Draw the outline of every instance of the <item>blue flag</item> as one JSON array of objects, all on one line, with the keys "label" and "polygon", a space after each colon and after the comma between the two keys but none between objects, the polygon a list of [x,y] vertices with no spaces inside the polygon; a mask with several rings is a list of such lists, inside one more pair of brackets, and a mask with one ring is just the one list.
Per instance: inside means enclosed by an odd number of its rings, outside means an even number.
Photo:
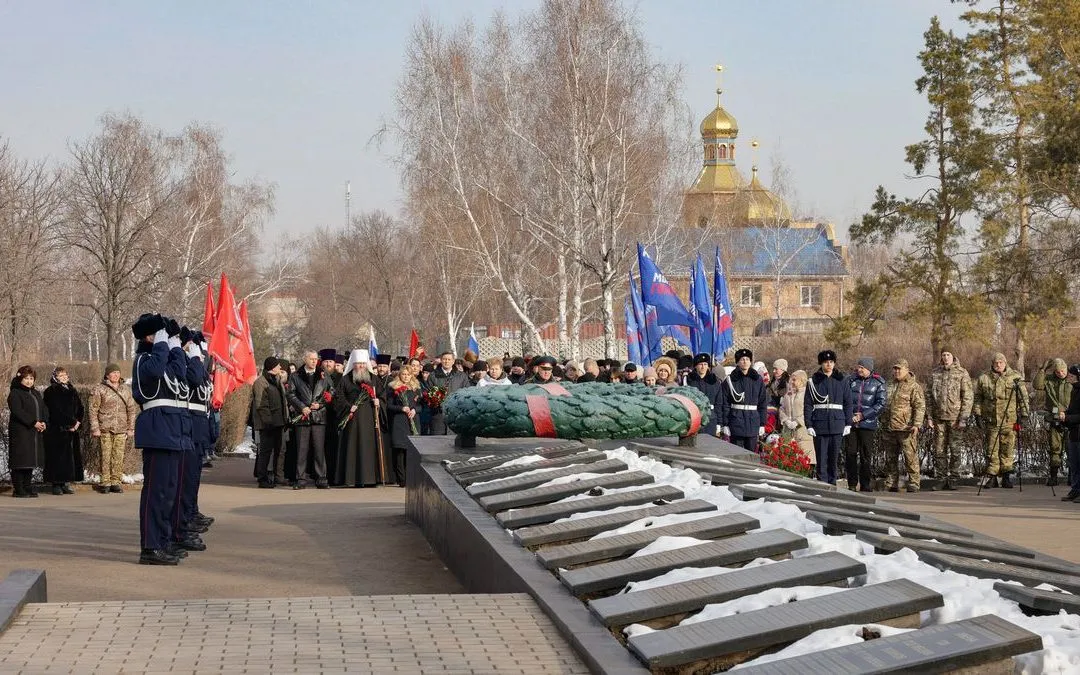
[{"label": "blue flag", "polygon": [[734,345],[733,315],[724,271],[720,256],[719,247],[717,247],[715,253],[713,308],[714,314],[714,339],[712,352],[715,358],[722,358],[723,354]]},{"label": "blue flag", "polygon": [[714,331],[713,326],[713,310],[707,281],[702,260],[699,254],[691,272],[690,299],[691,311],[695,313],[698,320],[698,325],[692,328],[697,337],[694,353],[706,353],[713,354]]},{"label": "blue flag", "polygon": [[626,324],[626,334],[628,353],[628,360],[636,364],[642,363],[642,357],[640,336],[637,323],[634,314],[631,301],[627,300],[624,304],[624,309]]},{"label": "blue flag", "polygon": [[683,326],[693,326],[697,322],[681,301],[674,290],[655,264],[649,257],[643,246],[638,242],[639,271],[642,293],[642,303],[647,306],[651,305],[656,308],[656,324],[664,326],[678,325]]},{"label": "blue flag", "polygon": [[629,275],[629,293],[631,301],[631,306],[638,332],[638,341],[642,358],[641,365],[647,365],[663,354],[659,343],[662,336],[658,331],[648,325],[646,311],[640,296],[640,285],[635,282],[631,271]]}]

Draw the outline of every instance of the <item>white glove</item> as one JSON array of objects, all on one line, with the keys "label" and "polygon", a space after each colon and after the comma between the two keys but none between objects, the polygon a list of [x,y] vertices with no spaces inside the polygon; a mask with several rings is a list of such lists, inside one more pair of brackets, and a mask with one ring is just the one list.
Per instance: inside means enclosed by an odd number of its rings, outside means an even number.
[{"label": "white glove", "polygon": [[731,434],[730,429],[728,426],[724,426],[723,428],[722,426],[722,433],[724,436],[731,437]]},{"label": "white glove", "polygon": [[797,420],[792,419],[784,420],[784,426],[789,429],[793,429],[797,428],[798,424]]},{"label": "white glove", "polygon": [[177,348],[181,347],[181,344],[179,336],[173,336],[167,338],[167,343],[170,349]]},{"label": "white glove", "polygon": [[850,434],[851,428],[850,426],[845,426],[843,430],[842,436],[846,436]]},{"label": "white glove", "polygon": [[759,427],[759,437],[761,437],[765,435],[765,427]]},{"label": "white glove", "polygon": [[202,359],[203,356],[201,351],[197,345],[191,342],[185,350],[188,357]]},{"label": "white glove", "polygon": [[812,437],[816,437],[816,432],[814,428],[811,427],[807,429],[808,434]]},{"label": "white glove", "polygon": [[165,329],[159,329],[154,335],[154,343],[168,342],[169,338]]},{"label": "white glove", "polygon": [[208,354],[208,344],[206,341],[202,341],[199,346],[202,351],[203,352]]}]

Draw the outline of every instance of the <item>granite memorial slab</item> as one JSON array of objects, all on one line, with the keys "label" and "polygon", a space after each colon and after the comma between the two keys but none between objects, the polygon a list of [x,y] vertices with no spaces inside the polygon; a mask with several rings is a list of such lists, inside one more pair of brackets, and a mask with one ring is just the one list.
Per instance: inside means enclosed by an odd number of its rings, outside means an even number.
[{"label": "granite memorial slab", "polygon": [[554,485],[533,488],[478,498],[480,505],[490,512],[495,512],[515,508],[545,504],[601,488],[618,488],[649,484],[654,482],[654,477],[650,474],[640,471],[627,471],[618,473]]},{"label": "granite memorial slab", "polygon": [[469,494],[476,498],[535,488],[554,479],[584,473],[614,473],[627,470],[627,466],[623,461],[615,459],[603,459],[603,460],[586,464],[579,464],[558,468],[524,476],[509,477],[479,484],[474,484],[466,488]]},{"label": "granite memorial slab", "polygon": [[536,553],[539,560],[546,569],[556,569],[625,557],[637,551],[663,536],[679,536],[710,540],[733,536],[761,526],[758,520],[740,513],[734,513],[707,517],[673,524],[646,528],[638,531],[544,549]]},{"label": "granite memorial slab", "polygon": [[1059,573],[1074,575],[1080,574],[1080,566],[1058,561],[1036,558],[1031,551],[1028,556],[1021,556],[985,549],[978,549],[965,546],[901,537],[863,531],[856,534],[859,540],[874,546],[875,552],[887,554],[906,548],[916,551],[929,551],[979,560],[987,560]]},{"label": "granite memorial slab", "polygon": [[885,637],[756,665],[748,664],[738,671],[746,675],[804,675],[812,673],[826,673],[830,675],[862,675],[963,673],[973,675],[1010,674],[1014,671],[1012,657],[1042,649],[1042,637],[994,615],[983,615],[951,623],[930,626],[903,634]]},{"label": "granite memorial slab", "polygon": [[[591,463],[607,459],[606,453],[594,450],[587,451],[539,461],[526,464],[517,464],[509,466],[497,466],[493,468],[469,472],[456,477],[460,484],[467,486],[477,482],[506,478],[537,469],[556,468],[577,464]],[[506,461],[513,461],[511,458]]]},{"label": "granite memorial slab", "polygon": [[449,474],[457,476],[472,472],[494,468],[510,460],[531,455],[536,455],[547,458],[554,458],[583,452],[589,449],[582,443],[575,440],[548,446],[538,446],[525,444],[510,446],[501,446],[492,449],[478,448],[471,454],[474,458],[465,457],[458,460],[450,459],[444,460],[444,467]]},{"label": "granite memorial slab", "polygon": [[674,617],[674,621],[666,621],[665,625],[675,623],[688,613],[702,609],[705,605],[719,603],[754,594],[775,587],[835,585],[845,583],[848,578],[867,574],[865,565],[839,552],[827,552],[744,569],[740,569],[713,576],[600,598],[589,601],[590,610],[608,627],[620,627],[635,623],[645,623],[655,628],[653,620]]},{"label": "granite memorial slab", "polygon": [[618,528],[644,518],[651,518],[667,515],[717,511],[716,505],[702,500],[680,500],[607,514],[521,528],[514,531],[514,539],[520,544],[528,548],[557,544],[572,543],[588,539],[600,533]]},{"label": "granite memorial slab", "polygon": [[[768,501],[791,502],[803,502],[838,508],[850,508],[851,503],[832,497],[779,492],[768,488],[749,485],[733,485],[728,487],[736,498],[746,501],[757,499],[764,499]],[[880,502],[872,504],[867,504],[866,509],[882,515],[916,521],[920,519],[920,515]]]},{"label": "granite memorial slab", "polygon": [[966,528],[948,523],[938,522],[932,522],[925,518],[915,521],[905,518],[897,518],[878,514],[867,510],[862,505],[846,505],[841,508],[803,502],[791,502],[802,511],[814,511],[819,513],[856,518],[889,524],[895,526],[917,527],[922,529],[949,534],[963,536],[976,534]]},{"label": "granite memorial slab", "polygon": [[919,612],[942,607],[944,603],[941,594],[906,579],[898,579],[881,583],[724,617],[634,636],[628,639],[629,648],[653,670],[678,669],[693,664],[692,671],[722,670],[755,657],[764,650],[792,643],[820,629],[862,622],[887,624],[910,628],[919,626]]},{"label": "granite memorial slab", "polygon": [[563,571],[558,574],[562,583],[576,595],[585,596],[621,588],[629,582],[652,578],[675,569],[686,567],[704,567],[737,565],[762,557],[786,555],[795,550],[806,548],[807,543],[805,538],[783,529],[776,529],[746,534],[678,549],[650,554]]},{"label": "granite memorial slab", "polygon": [[700,473],[702,477],[717,485],[731,486],[732,485],[764,483],[800,495],[820,496],[847,502],[852,502],[854,506],[864,506],[876,504],[876,499],[867,494],[845,490],[825,490],[815,486],[811,486],[795,483],[787,479],[748,476],[744,472],[734,473],[723,471],[712,471],[694,466],[686,468],[692,468]]},{"label": "granite memorial slab", "polygon": [[993,587],[1001,597],[1017,602],[1026,613],[1044,615],[1055,615],[1062,611],[1072,614],[1080,614],[1080,595],[1070,594],[1049,590],[1037,589],[1019,585],[1002,582],[996,582]]},{"label": "granite memorial slab", "polygon": [[510,529],[553,522],[580,512],[599,511],[625,506],[633,506],[659,501],[668,501],[681,499],[685,496],[682,490],[667,484],[660,484],[638,490],[610,494],[524,508],[515,508],[495,514],[497,521],[505,528]]},{"label": "granite memorial slab", "polygon": [[1056,573],[1032,568],[973,559],[930,551],[916,551],[919,558],[925,562],[938,568],[985,579],[997,579],[1009,581],[1016,581],[1026,586],[1036,586],[1045,583],[1075,594],[1080,592],[1080,576]]}]

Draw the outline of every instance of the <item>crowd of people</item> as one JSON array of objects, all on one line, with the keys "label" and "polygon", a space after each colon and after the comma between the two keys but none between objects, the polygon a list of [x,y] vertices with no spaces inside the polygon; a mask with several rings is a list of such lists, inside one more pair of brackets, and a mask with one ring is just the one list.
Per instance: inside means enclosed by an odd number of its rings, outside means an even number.
[{"label": "crowd of people", "polygon": [[[251,423],[260,436],[256,477],[261,488],[289,483],[298,490],[311,481],[319,488],[337,485],[405,484],[405,438],[410,434],[447,434],[439,401],[460,388],[567,382],[617,382],[656,386],[690,386],[702,391],[713,407],[702,433],[718,435],[747,450],[761,452],[766,436],[792,440],[806,457],[816,478],[836,485],[842,467],[850,490],[872,491],[874,447],[885,450],[885,490],[917,493],[925,486],[918,449],[920,434],[931,434],[932,480],[925,481],[928,490],[957,490],[961,470],[957,431],[973,423],[981,432],[986,462],[982,486],[1012,488],[1018,431],[1031,414],[1032,398],[1018,372],[1009,367],[1003,354],[995,354],[985,372],[973,379],[950,350],[942,350],[937,367],[920,382],[904,358],[890,364],[890,377],[878,374],[873,357],[858,357],[850,373],[840,372],[835,351],[822,350],[814,371],[790,370],[786,359],[776,359],[769,368],[748,349],[738,349],[720,364],[707,354],[690,355],[672,350],[649,366],[604,359],[560,360],[547,355],[466,360],[447,352],[430,361],[383,355],[372,361],[363,349],[346,356],[331,350],[307,353],[302,364],[291,364],[269,357],[264,365],[264,380],[257,385]],[[1071,395],[1080,367],[1068,368],[1060,358],[1045,363],[1034,377],[1035,402],[1048,428],[1049,458],[1048,485],[1057,485],[1060,472],[1067,471],[1070,500],[1080,497],[1080,399]],[[291,472],[284,459],[292,455],[297,459]]]}]

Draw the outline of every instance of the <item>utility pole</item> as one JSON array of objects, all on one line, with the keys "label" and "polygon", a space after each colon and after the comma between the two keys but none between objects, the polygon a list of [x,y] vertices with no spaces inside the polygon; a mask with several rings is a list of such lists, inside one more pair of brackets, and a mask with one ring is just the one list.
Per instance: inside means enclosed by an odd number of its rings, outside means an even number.
[{"label": "utility pole", "polygon": [[346,181],[345,202],[345,225],[347,229],[351,222],[351,181]]}]

